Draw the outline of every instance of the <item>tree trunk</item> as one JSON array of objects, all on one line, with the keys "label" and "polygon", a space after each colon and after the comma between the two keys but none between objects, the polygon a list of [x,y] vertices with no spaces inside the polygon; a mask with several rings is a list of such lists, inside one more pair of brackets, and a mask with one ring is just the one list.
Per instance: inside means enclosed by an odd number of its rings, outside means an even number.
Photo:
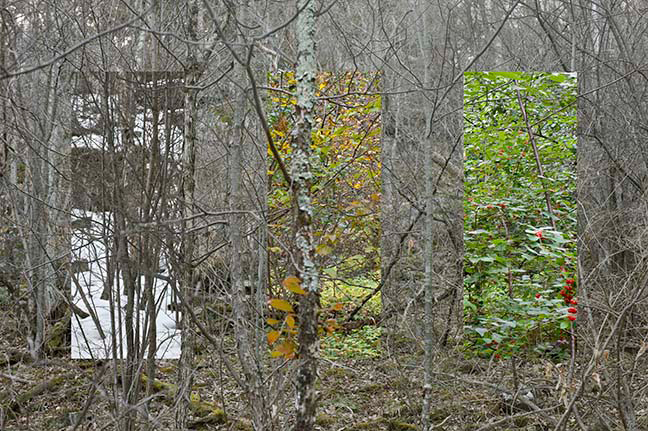
[{"label": "tree trunk", "polygon": [[[195,208],[194,197],[196,183],[195,178],[196,149],[197,137],[196,126],[198,109],[197,104],[197,85],[199,78],[200,69],[195,46],[188,44],[188,68],[185,75],[184,132],[184,148],[182,156],[182,191],[183,203],[181,212],[184,219],[182,229],[182,265],[181,284],[179,288],[182,292],[186,306],[192,306],[195,280],[195,272],[193,267],[194,243],[195,237],[191,231],[194,226],[194,222],[192,218]],[[182,347],[180,360],[178,366],[178,380],[177,407],[175,421],[176,429],[182,430],[187,428],[189,410],[191,401],[190,397],[193,379],[193,368],[195,340],[192,322],[187,313],[183,310],[182,317]],[[189,0],[187,4],[187,30],[190,40],[196,40],[198,8],[197,0]]]},{"label": "tree trunk", "polygon": [[[403,309],[399,299],[398,284],[396,282],[398,263],[392,264],[392,260],[396,259],[398,243],[397,234],[398,228],[395,215],[396,213],[394,191],[394,160],[396,144],[397,126],[392,104],[393,104],[392,96],[386,93],[382,97],[382,119],[383,125],[381,139],[381,234],[380,248],[381,252],[381,281],[383,285],[381,291],[382,315],[382,321],[388,332],[388,336],[395,328],[395,322],[399,313]],[[385,71],[383,78],[383,88],[385,93],[389,92],[393,84],[390,71]]]},{"label": "tree trunk", "polygon": [[[436,150],[433,139],[429,137],[420,141],[424,152],[424,182],[425,212],[423,231],[423,254],[425,275],[424,276],[424,321],[423,326],[424,350],[423,381],[423,400],[421,417],[422,431],[428,431],[430,427],[430,411],[432,400],[432,376],[434,360],[434,298],[435,290],[433,269],[435,256],[434,231],[434,214],[437,210],[435,203],[435,181],[432,154]],[[430,22],[429,15],[423,12],[422,17],[423,28],[421,34],[423,40],[419,42],[423,59],[427,55],[432,54],[431,37],[429,30]],[[424,69],[424,83],[428,86],[432,85],[430,63],[426,62]],[[426,130],[425,136],[430,136],[432,130]]]},{"label": "tree trunk", "polygon": [[315,2],[307,0],[297,0],[297,6],[301,12],[297,19],[298,54],[296,75],[297,85],[296,124],[294,135],[291,169],[293,184],[293,202],[295,237],[296,272],[307,294],[301,296],[299,307],[299,339],[296,404],[296,414],[295,431],[309,431],[313,429],[315,418],[317,401],[315,387],[317,368],[317,355],[319,348],[317,328],[317,311],[319,300],[319,274],[314,259],[314,242],[312,233],[313,213],[312,196],[310,188],[312,176],[310,160],[311,154],[311,135],[314,119],[316,67],[314,34],[315,30]]},{"label": "tree trunk", "polygon": [[[196,99],[195,90],[186,89],[185,104],[185,138],[183,156],[183,185],[182,189],[184,198],[183,215],[183,228],[182,245],[183,267],[180,287],[186,306],[193,306],[193,293],[195,280],[192,260],[194,245],[193,234],[186,232],[191,230],[194,223],[190,218],[193,213],[193,198],[195,187],[194,173],[195,169],[195,119]],[[193,375],[193,367],[195,339],[190,318],[183,310],[182,319],[182,344],[181,355],[178,367],[179,375],[178,396],[178,405],[176,415],[176,429],[185,429],[187,424]],[[196,80],[193,72],[189,72],[186,77],[186,86],[195,85]]]},{"label": "tree trunk", "polygon": [[[9,106],[8,80],[0,79],[0,185],[2,185],[2,181],[6,174],[6,169],[8,156]],[[6,52],[8,49],[8,42],[9,38],[8,31],[9,25],[3,12],[0,16],[0,70],[6,70]],[[6,11],[7,0],[0,0],[0,11]],[[0,250],[3,254],[4,250]],[[3,203],[0,200],[0,205]],[[0,264],[4,263],[0,261]]]}]

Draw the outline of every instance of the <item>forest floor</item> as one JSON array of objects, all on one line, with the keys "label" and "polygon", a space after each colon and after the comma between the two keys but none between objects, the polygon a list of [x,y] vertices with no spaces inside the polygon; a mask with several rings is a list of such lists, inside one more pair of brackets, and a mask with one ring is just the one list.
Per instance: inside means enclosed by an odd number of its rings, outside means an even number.
[{"label": "forest floor", "polygon": [[[515,372],[520,390],[516,400],[511,401],[514,388],[512,361],[489,358],[466,358],[458,347],[448,347],[436,357],[430,416],[436,430],[515,430],[536,431],[550,429],[564,411],[564,402],[575,389],[578,379],[568,386],[566,376],[568,360],[557,363],[539,357],[532,361],[516,360]],[[77,430],[115,430],[110,384],[116,376],[108,361],[96,362],[55,357],[36,363],[29,360],[26,351],[17,347],[25,341],[9,325],[3,324],[0,335],[0,430],[68,431],[74,429],[72,422],[85,407],[87,411]],[[333,357],[330,352],[320,361],[318,390],[320,395],[316,429],[327,431],[390,430],[390,431],[419,430],[423,395],[422,373],[423,353],[419,345],[402,338],[373,357]],[[221,353],[233,363],[235,359],[234,350],[226,341],[221,352],[201,345],[197,358],[192,399],[207,407],[208,414],[195,415],[192,429],[213,430],[252,430],[242,392],[223,364]],[[160,361],[157,367],[158,392],[136,408],[138,419],[143,420],[138,429],[170,430],[174,419],[173,398],[166,392],[176,380],[176,361]],[[292,364],[283,364],[281,359],[275,359],[275,376],[283,374],[283,379],[271,379],[278,409],[277,429],[287,429],[294,403],[290,371]],[[615,411],[611,404],[608,411],[588,407],[587,398],[606,396],[606,387],[589,382],[579,404],[581,416],[598,425],[586,428],[599,431],[616,429],[611,418]],[[639,421],[644,427],[648,422],[648,410],[639,410]],[[572,418],[565,429],[579,429]],[[147,415],[152,428],[145,427]]]}]

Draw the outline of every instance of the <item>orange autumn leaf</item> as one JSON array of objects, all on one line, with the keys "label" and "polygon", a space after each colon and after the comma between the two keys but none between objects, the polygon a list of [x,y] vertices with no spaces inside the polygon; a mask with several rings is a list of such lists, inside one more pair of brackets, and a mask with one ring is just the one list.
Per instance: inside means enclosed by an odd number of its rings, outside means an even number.
[{"label": "orange autumn leaf", "polygon": [[271,345],[280,337],[280,332],[278,331],[270,331],[267,335],[268,344]]},{"label": "orange autumn leaf", "polygon": [[326,325],[326,330],[329,335],[330,335],[335,332],[335,330],[339,328],[340,327],[336,320],[337,319],[328,319],[325,321]]},{"label": "orange autumn leaf", "polygon": [[284,342],[277,346],[278,347],[274,350],[282,354],[287,358],[294,356],[295,350],[295,343],[289,340]]}]

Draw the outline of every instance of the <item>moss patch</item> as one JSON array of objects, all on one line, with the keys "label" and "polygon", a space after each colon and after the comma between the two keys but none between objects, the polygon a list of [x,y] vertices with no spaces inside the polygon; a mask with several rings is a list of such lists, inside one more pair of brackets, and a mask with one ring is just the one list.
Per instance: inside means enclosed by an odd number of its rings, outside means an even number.
[{"label": "moss patch", "polygon": [[336,420],[333,416],[323,413],[319,413],[316,418],[315,423],[320,426],[326,426],[333,425],[336,421]]},{"label": "moss patch", "polygon": [[404,422],[394,419],[387,421],[387,429],[390,431],[399,431],[416,430],[418,426],[408,423]]}]

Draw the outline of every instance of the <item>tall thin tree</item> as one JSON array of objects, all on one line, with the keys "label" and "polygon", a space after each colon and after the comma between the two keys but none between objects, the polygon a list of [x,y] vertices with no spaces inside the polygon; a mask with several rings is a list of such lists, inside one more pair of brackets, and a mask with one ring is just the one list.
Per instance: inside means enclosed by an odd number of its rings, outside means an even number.
[{"label": "tall thin tree", "polygon": [[309,431],[313,429],[317,400],[315,390],[318,351],[317,314],[319,291],[319,274],[314,258],[314,242],[312,233],[313,213],[311,186],[313,175],[311,168],[311,134],[314,122],[313,113],[315,102],[315,85],[317,66],[315,55],[315,2],[310,0],[297,0],[297,8],[302,11],[297,18],[298,57],[296,75],[297,85],[296,124],[293,137],[293,148],[291,168],[293,196],[293,202],[297,273],[306,294],[301,296],[299,307],[299,367],[297,372],[296,415],[295,431]]}]

